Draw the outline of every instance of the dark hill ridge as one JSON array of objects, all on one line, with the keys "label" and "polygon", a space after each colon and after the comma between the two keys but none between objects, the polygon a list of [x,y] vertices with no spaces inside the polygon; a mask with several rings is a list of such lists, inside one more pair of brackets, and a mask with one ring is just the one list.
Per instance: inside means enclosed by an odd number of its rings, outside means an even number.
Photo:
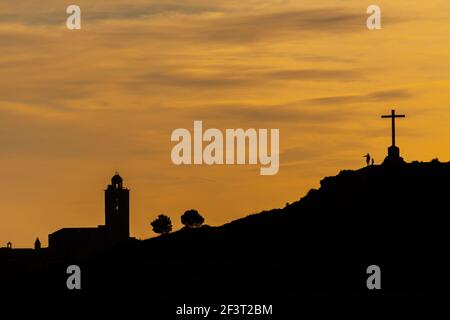
[{"label": "dark hill ridge", "polygon": [[[448,235],[450,230],[450,163],[442,163],[435,161],[428,163],[415,162],[394,167],[384,166],[370,166],[355,171],[349,170],[341,171],[337,176],[324,178],[319,189],[313,189],[302,199],[281,209],[275,209],[248,216],[219,227],[205,227],[193,230],[182,230],[166,236],[145,240],[141,245],[149,247],[172,243],[183,248],[189,245],[185,242],[201,240],[195,245],[202,246],[212,246],[224,241],[223,246],[237,242],[245,246],[255,243],[276,242],[295,239],[303,234],[351,234],[418,233],[428,232],[439,233],[443,236]],[[203,238],[214,241],[202,241]]]},{"label": "dark hill ridge", "polygon": [[[21,281],[41,292],[43,288],[59,298],[76,295],[96,300],[113,299],[125,296],[135,302],[154,301],[218,303],[241,302],[267,303],[304,298],[347,298],[370,299],[416,297],[450,297],[450,212],[449,208],[450,188],[450,164],[433,161],[428,163],[415,162],[365,167],[356,171],[344,170],[336,176],[323,179],[319,190],[312,190],[302,199],[283,208],[254,214],[219,227],[206,226],[196,229],[184,229],[171,234],[142,241],[132,240],[87,261],[52,261],[44,269],[30,271]],[[82,267],[84,284],[80,294],[65,290],[67,263],[77,263]],[[366,288],[367,267],[374,264],[380,266],[382,274],[382,290],[370,291]]]},{"label": "dark hill ridge", "polygon": [[[96,277],[107,279],[116,273],[128,275],[119,287],[145,297],[136,287],[146,286],[160,288],[158,298],[181,299],[186,296],[201,299],[219,299],[232,296],[238,298],[254,297],[280,299],[304,297],[343,296],[366,298],[378,297],[435,296],[448,296],[450,287],[450,265],[448,259],[450,252],[450,219],[449,200],[450,164],[435,161],[428,163],[415,162],[398,165],[369,166],[356,171],[344,170],[336,176],[323,179],[319,190],[311,190],[304,198],[283,208],[248,216],[220,227],[204,227],[197,229],[181,230],[172,234],[126,245],[95,263]],[[366,286],[366,268],[373,264],[380,265],[382,272],[383,288],[380,292],[369,291]],[[115,261],[113,270],[105,275],[105,264],[111,265]],[[149,273],[158,276],[148,278]]]}]

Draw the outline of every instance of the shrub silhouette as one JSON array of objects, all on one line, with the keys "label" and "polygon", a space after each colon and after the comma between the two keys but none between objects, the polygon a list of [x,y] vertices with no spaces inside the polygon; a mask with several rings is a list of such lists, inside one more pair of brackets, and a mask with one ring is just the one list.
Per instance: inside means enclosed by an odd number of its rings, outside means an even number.
[{"label": "shrub silhouette", "polygon": [[188,228],[192,228],[199,227],[203,224],[204,220],[204,218],[199,214],[197,210],[191,209],[192,210],[187,210],[181,217],[181,222]]},{"label": "shrub silhouette", "polygon": [[431,160],[431,163],[434,164],[439,164],[440,162],[438,158],[435,158]]},{"label": "shrub silhouette", "polygon": [[166,234],[172,231],[172,223],[170,217],[166,216],[167,215],[160,214],[154,221],[150,223],[153,228],[153,232],[160,234]]}]

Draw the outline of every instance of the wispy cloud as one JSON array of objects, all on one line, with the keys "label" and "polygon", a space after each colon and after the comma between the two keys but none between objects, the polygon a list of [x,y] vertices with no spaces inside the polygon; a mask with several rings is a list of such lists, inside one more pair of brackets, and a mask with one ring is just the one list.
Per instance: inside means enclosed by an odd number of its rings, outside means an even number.
[{"label": "wispy cloud", "polygon": [[330,8],[328,9],[304,10],[296,10],[255,15],[245,15],[233,17],[234,16],[219,19],[209,22],[203,32],[198,36],[213,42],[219,41],[228,42],[251,42],[261,40],[266,38],[281,37],[294,34],[302,34],[303,36],[308,33],[314,31],[317,37],[319,32],[352,32],[359,29],[354,27],[364,22],[362,14],[343,9]]},{"label": "wispy cloud", "polygon": [[397,89],[395,90],[377,91],[366,94],[356,95],[328,96],[310,99],[305,100],[305,102],[316,104],[329,105],[346,104],[350,104],[366,102],[391,101],[408,99],[413,97],[413,93],[407,90],[403,89]]},{"label": "wispy cloud", "polygon": [[283,70],[271,72],[266,74],[268,79],[287,80],[304,80],[309,81],[313,80],[328,81],[340,81],[361,80],[364,78],[363,73],[359,71],[353,70],[319,69],[301,69],[299,70]]},{"label": "wispy cloud", "polygon": [[266,125],[268,123],[281,125],[279,124],[283,123],[287,124],[294,123],[305,125],[329,124],[333,122],[337,122],[352,117],[356,112],[352,110],[339,110],[339,112],[333,108],[322,109],[308,108],[302,106],[301,102],[291,102],[293,103],[274,105],[257,105],[235,104],[225,104],[202,106],[194,106],[188,109],[179,109],[171,111],[176,113],[181,117],[188,119],[202,119],[214,121],[214,123],[220,122],[237,123],[246,123],[250,124],[259,123]]},{"label": "wispy cloud", "polygon": [[[146,10],[126,9],[120,14],[122,20],[129,18],[129,22],[136,26],[131,29],[126,26],[119,28],[109,28],[98,35],[111,34],[117,40],[133,37],[145,37],[150,40],[165,42],[188,42],[207,44],[232,44],[255,43],[266,41],[278,41],[288,39],[308,39],[333,34],[352,33],[365,31],[365,15],[353,9],[344,8],[308,9],[288,8],[284,11],[276,11],[249,13],[245,11],[225,9],[218,7],[185,8],[181,7],[177,15],[157,14],[150,16],[144,12],[159,12],[163,9]],[[113,18],[117,13],[112,15],[102,12],[90,12],[91,20],[87,17],[86,23],[93,24],[106,21]],[[138,20],[132,16],[138,16]],[[146,19],[151,17],[153,21]],[[139,29],[135,28],[139,23]]]},{"label": "wispy cloud", "polygon": [[[108,1],[101,1],[94,6],[91,1],[80,0],[76,3],[82,10],[82,17],[83,21],[90,24],[112,20],[125,22],[127,21],[151,18],[157,16],[174,14],[191,15],[195,15],[207,13],[221,12],[222,10],[219,5],[208,4],[200,2],[182,3],[164,1],[151,3],[139,1],[116,1],[112,3]],[[61,3],[61,1],[49,0],[52,4],[41,6],[31,3],[26,6],[5,6],[0,15],[0,23],[10,23],[26,25],[31,25],[50,26],[58,24],[64,25],[67,17],[66,10],[68,3]]]},{"label": "wispy cloud", "polygon": [[365,79],[363,73],[357,70],[331,69],[298,69],[269,71],[251,70],[247,70],[240,68],[231,68],[227,71],[223,70],[208,70],[208,72],[190,72],[177,71],[173,68],[168,68],[164,71],[156,71],[140,75],[131,80],[124,80],[120,84],[128,88],[147,86],[162,86],[203,89],[212,89],[238,87],[242,87],[278,81],[352,81]]}]

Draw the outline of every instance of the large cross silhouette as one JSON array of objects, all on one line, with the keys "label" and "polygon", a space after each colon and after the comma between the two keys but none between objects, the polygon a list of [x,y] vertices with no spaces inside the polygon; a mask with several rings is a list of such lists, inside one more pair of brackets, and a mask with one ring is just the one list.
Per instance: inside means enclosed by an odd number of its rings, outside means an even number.
[{"label": "large cross silhouette", "polygon": [[406,116],[404,115],[397,115],[395,114],[395,110],[391,110],[391,115],[383,115],[380,117],[385,118],[391,118],[392,120],[392,146],[396,147],[395,146],[395,118],[403,118]]}]

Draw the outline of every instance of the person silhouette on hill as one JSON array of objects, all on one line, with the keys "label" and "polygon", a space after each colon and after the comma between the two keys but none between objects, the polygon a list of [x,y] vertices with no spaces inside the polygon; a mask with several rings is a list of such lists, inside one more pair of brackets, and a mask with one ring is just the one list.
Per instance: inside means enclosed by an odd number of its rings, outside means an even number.
[{"label": "person silhouette on hill", "polygon": [[367,153],[367,154],[362,157],[365,157],[366,158],[366,162],[367,166],[369,166],[371,157],[369,153]]},{"label": "person silhouette on hill", "polygon": [[372,157],[371,162],[372,167],[374,164],[374,159]]}]

